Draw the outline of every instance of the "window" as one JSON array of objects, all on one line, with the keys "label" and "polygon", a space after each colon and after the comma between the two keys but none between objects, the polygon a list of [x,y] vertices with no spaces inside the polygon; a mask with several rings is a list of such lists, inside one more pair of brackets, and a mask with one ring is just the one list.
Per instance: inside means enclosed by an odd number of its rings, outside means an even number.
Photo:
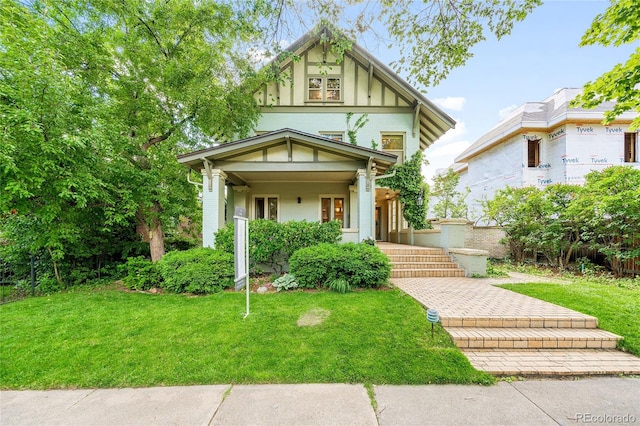
[{"label": "window", "polygon": [[344,197],[321,197],[321,222],[324,223],[328,222],[332,220],[337,220],[341,222],[344,228],[345,208]]},{"label": "window", "polygon": [[274,221],[278,221],[278,197],[272,196],[265,197],[265,196],[254,197],[254,219],[268,219]]},{"label": "window", "polygon": [[308,77],[308,101],[341,101],[341,79],[337,77]]},{"label": "window", "polygon": [[624,133],[624,162],[638,162],[639,158],[638,157],[638,147],[637,143],[638,137],[638,133]]},{"label": "window", "polygon": [[540,163],[540,139],[536,140],[528,140],[528,167],[537,167]]},{"label": "window", "polygon": [[382,150],[388,152],[392,153],[398,157],[397,163],[402,165],[404,158],[404,133],[381,133],[381,142]]},{"label": "window", "polygon": [[335,141],[340,141],[341,143],[344,139],[344,132],[323,131],[320,131],[319,134],[324,137],[327,138],[331,139]]}]

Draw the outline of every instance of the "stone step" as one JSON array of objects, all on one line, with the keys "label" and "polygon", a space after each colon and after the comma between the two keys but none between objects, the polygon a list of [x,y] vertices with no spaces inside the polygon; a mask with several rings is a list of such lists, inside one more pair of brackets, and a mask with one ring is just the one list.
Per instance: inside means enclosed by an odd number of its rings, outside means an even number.
[{"label": "stone step", "polygon": [[413,262],[417,263],[428,262],[452,262],[451,257],[447,255],[387,255],[392,262]]},{"label": "stone step", "polygon": [[461,327],[450,327],[446,329],[451,335],[455,344],[460,348],[468,348],[537,349],[615,349],[618,341],[623,337],[606,331],[598,329],[544,328],[483,328]]},{"label": "stone step", "polygon": [[392,268],[400,270],[407,269],[446,269],[457,268],[457,265],[451,261],[447,262],[424,262],[420,263],[410,262],[396,262],[392,261]]},{"label": "stone step", "polygon": [[448,268],[446,269],[395,269],[391,271],[391,278],[405,278],[428,277],[465,277],[465,271],[461,269],[455,268]]},{"label": "stone step", "polygon": [[580,375],[635,375],[640,374],[640,359],[630,354],[611,349],[574,349],[570,350],[550,349],[522,349],[518,350],[490,349],[474,349],[470,348],[461,350],[475,368],[499,376],[531,375],[540,376],[555,375],[559,376]]},{"label": "stone step", "polygon": [[442,326],[446,328],[453,327],[490,328],[533,328],[537,329],[544,328],[581,329],[595,329],[599,326],[597,318],[576,312],[575,315],[569,315],[546,313],[540,312],[540,316],[530,315],[517,316],[511,315],[479,316],[447,316],[440,313],[440,319]]}]

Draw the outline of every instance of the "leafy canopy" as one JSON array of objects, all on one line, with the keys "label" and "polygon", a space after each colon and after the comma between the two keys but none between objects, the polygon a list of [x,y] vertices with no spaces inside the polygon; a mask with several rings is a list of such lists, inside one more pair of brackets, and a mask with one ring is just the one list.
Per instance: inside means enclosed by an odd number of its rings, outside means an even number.
[{"label": "leafy canopy", "polygon": [[[585,83],[582,95],[577,97],[572,103],[573,107],[593,108],[604,102],[616,102],[615,106],[605,113],[604,123],[609,124],[626,111],[636,111],[639,115],[632,122],[630,129],[640,129],[640,50],[638,46],[625,63],[616,65],[609,71],[604,73],[594,81]],[[637,43],[640,38],[640,3],[636,0],[611,0],[611,4],[605,12],[596,16],[591,26],[583,36],[580,45],[584,46],[598,44],[605,46],[619,46],[624,44]]]}]

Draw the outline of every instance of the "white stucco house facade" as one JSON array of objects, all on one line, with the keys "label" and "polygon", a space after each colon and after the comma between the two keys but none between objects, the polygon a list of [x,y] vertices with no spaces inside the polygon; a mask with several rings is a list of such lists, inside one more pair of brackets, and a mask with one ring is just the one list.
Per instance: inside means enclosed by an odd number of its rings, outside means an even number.
[{"label": "white stucco house facade", "polygon": [[[402,219],[401,208],[393,191],[378,187],[376,182],[393,165],[428,147],[455,124],[454,120],[355,42],[340,61],[333,53],[330,44],[333,34],[327,26],[320,26],[288,47],[300,60],[287,60],[279,66],[280,81],[270,83],[255,93],[255,99],[263,112],[251,137],[179,156],[177,161],[203,175],[203,246],[215,246],[214,233],[232,219],[236,207],[245,208],[249,219],[267,218],[281,222],[291,220],[325,221],[340,220],[343,226],[343,241],[359,241],[371,237],[385,241],[397,241],[400,233],[407,225]],[[351,127],[362,114],[367,114],[368,122],[357,131],[357,145],[348,142],[347,112],[352,114]]]},{"label": "white stucco house facade", "polygon": [[603,125],[604,112],[612,108],[613,103],[605,103],[597,108],[589,110],[569,107],[569,103],[582,90],[575,88],[562,88],[541,102],[528,102],[520,106],[458,156],[451,168],[460,175],[458,191],[468,187],[471,191],[467,197],[470,219],[479,219],[482,215],[481,200],[493,198],[495,192],[508,186],[513,187],[535,186],[541,189],[549,185],[558,183],[579,185],[584,183],[585,175],[593,170],[600,170],[613,165],[626,165],[640,169],[639,132],[629,130],[630,123],[638,114],[633,112],[626,112],[609,125]]}]

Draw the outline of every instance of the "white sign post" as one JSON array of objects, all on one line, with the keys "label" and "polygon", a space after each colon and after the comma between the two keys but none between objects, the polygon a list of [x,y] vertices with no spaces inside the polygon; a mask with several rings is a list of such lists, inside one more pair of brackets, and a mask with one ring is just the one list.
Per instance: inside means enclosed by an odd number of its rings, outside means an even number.
[{"label": "white sign post", "polygon": [[246,313],[244,319],[248,316],[250,311],[249,304],[249,295],[250,291],[249,280],[249,240],[248,219],[246,216],[246,210],[241,208],[236,208],[234,218],[234,254],[235,278],[234,282],[236,291],[241,290],[244,286],[246,289]]}]

